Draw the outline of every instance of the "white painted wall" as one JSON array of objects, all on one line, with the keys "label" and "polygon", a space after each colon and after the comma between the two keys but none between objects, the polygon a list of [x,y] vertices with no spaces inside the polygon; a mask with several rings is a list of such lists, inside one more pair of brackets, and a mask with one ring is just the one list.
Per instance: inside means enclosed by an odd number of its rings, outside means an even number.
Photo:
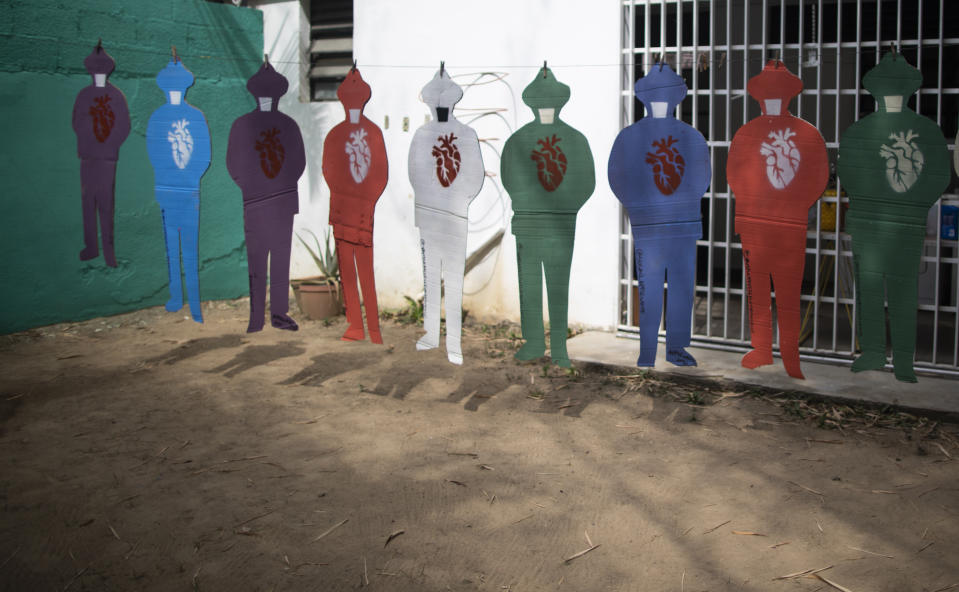
[{"label": "white painted wall", "polygon": [[[619,206],[607,183],[606,168],[609,151],[618,131],[620,8],[617,1],[592,2],[489,0],[479,3],[432,0],[358,0],[354,9],[354,56],[373,93],[365,114],[383,128],[390,165],[390,181],[376,209],[374,244],[377,291],[381,307],[404,307],[404,295],[416,297],[423,291],[418,233],[413,224],[413,193],[407,175],[408,148],[414,132],[429,112],[417,96],[444,59],[448,71],[461,86],[477,79],[489,83],[468,88],[455,113],[463,123],[490,107],[503,110],[471,123],[484,142],[483,155],[488,175],[483,191],[470,208],[470,253],[511,219],[509,199],[499,184],[499,151],[511,133],[532,119],[532,111],[521,101],[521,93],[546,59],[557,78],[571,87],[572,96],[560,116],[586,135],[594,154],[597,188],[579,214],[570,290],[570,323],[610,328],[617,324]],[[323,138],[330,128],[344,117],[340,104],[299,103],[292,87],[295,63],[282,71],[291,81],[291,91],[281,102],[281,108],[300,122],[307,143],[308,169],[300,184],[301,211],[296,224],[321,234],[326,229],[329,193],[319,171]],[[501,246],[466,278],[464,306],[475,318],[520,320],[514,237],[508,229]],[[297,47],[306,52],[306,43],[295,35],[309,29],[297,0],[258,4],[264,12],[265,47],[270,55],[292,56]],[[310,270],[305,252],[294,244],[293,278]],[[504,77],[500,82],[482,72],[494,72]],[[403,118],[408,118],[408,131],[403,130]]]}]

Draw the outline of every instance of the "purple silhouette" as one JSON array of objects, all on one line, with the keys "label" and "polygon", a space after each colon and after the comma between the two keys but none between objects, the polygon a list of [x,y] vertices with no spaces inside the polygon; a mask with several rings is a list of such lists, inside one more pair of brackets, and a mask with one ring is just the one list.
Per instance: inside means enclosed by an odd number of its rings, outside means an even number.
[{"label": "purple silhouette", "polygon": [[81,163],[81,189],[84,247],[79,256],[82,261],[93,259],[99,255],[97,237],[97,218],[98,214],[102,238],[105,263],[113,268],[117,266],[114,248],[114,196],[115,174],[119,148],[128,136],[130,129],[130,119],[127,104],[123,92],[106,80],[114,68],[115,63],[98,42],[94,50],[83,62],[94,82],[80,91],[76,97],[72,117],[72,125],[77,138],[77,150]]},{"label": "purple silhouette", "polygon": [[289,273],[293,219],[298,212],[297,182],[305,168],[305,150],[299,128],[293,119],[277,110],[279,99],[287,90],[289,82],[266,61],[261,69],[248,80],[247,88],[257,101],[257,109],[238,118],[231,128],[227,151],[227,165],[230,175],[242,190],[244,210],[244,226],[247,250],[251,301],[248,333],[262,330],[264,323],[268,254],[269,262],[271,324],[278,329],[297,330],[298,326],[288,315]]}]

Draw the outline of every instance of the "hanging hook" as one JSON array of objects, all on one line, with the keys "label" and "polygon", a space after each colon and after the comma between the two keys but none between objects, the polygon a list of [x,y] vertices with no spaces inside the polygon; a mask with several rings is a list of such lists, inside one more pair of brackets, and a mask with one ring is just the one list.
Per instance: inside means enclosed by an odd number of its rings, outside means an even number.
[{"label": "hanging hook", "polygon": [[663,67],[665,59],[665,57],[662,53],[660,56],[659,67],[659,71],[662,72]]},{"label": "hanging hook", "polygon": [[174,63],[179,62],[180,60],[176,50],[175,45],[171,45],[171,53]]},{"label": "hanging hook", "polygon": [[544,59],[543,64],[543,78],[545,79],[547,76],[547,60]]},{"label": "hanging hook", "polygon": [[890,42],[890,49],[894,59],[898,58],[897,57],[897,49],[895,43],[896,42]]},{"label": "hanging hook", "polygon": [[98,42],[95,49],[96,49],[97,53],[100,53],[102,50],[102,38],[98,38]]},{"label": "hanging hook", "polygon": [[269,59],[267,53],[264,53],[263,66],[270,65]]},{"label": "hanging hook", "polygon": [[775,54],[775,58],[774,58],[777,63],[777,67],[779,66],[779,62],[781,62],[781,50],[777,50]]},{"label": "hanging hook", "polygon": [[357,61],[355,58],[353,61],[353,65],[351,71],[351,72],[355,72],[357,69]]},{"label": "hanging hook", "polygon": [[442,77],[445,73],[445,61],[441,61],[440,64],[440,76]]}]

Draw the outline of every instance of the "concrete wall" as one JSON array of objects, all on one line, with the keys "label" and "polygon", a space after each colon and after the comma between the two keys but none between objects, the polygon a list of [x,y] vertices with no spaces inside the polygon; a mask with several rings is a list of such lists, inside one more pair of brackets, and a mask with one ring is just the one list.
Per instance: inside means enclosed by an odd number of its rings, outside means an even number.
[{"label": "concrete wall", "polygon": [[[489,176],[480,197],[471,205],[469,247],[470,252],[507,224],[511,216],[510,203],[499,182],[499,151],[511,133],[532,119],[532,112],[521,102],[521,93],[546,59],[558,79],[571,86],[572,97],[561,113],[564,120],[584,133],[590,143],[596,164],[597,189],[579,214],[570,293],[570,322],[608,328],[616,325],[619,206],[606,181],[607,156],[619,129],[619,119],[620,5],[616,2],[579,2],[488,0],[479,4],[436,0],[366,0],[355,3],[354,56],[363,75],[374,92],[365,114],[383,127],[388,116],[389,126],[384,132],[390,165],[390,182],[378,205],[375,222],[375,268],[379,298],[383,306],[403,306],[403,295],[415,296],[422,292],[422,272],[417,232],[413,224],[413,194],[407,175],[407,154],[413,133],[429,112],[417,97],[444,59],[448,70],[461,85],[477,79],[490,83],[468,88],[456,111],[457,118],[467,123],[483,109],[503,109],[472,123],[481,138],[486,138],[482,153]],[[467,277],[465,307],[475,317],[520,319],[514,238],[508,229],[501,247]],[[483,72],[496,72],[503,81],[495,81]],[[408,131],[403,130],[404,118],[409,118]]]},{"label": "concrete wall", "polygon": [[[194,0],[133,1],[121,0],[92,0],[74,1],[20,0],[0,2],[0,96],[4,115],[0,120],[0,135],[4,140],[0,171],[4,183],[0,221],[0,287],[3,297],[0,312],[0,334],[55,322],[112,314],[164,303],[167,298],[166,260],[160,213],[153,196],[153,174],[145,149],[145,129],[150,113],[165,101],[154,77],[168,62],[171,43],[197,79],[186,99],[205,113],[211,131],[213,159],[201,185],[200,265],[202,299],[239,297],[248,291],[240,193],[225,168],[226,141],[233,120],[254,106],[244,84],[262,61],[262,19],[260,11]],[[116,184],[116,249],[119,266],[112,270],[101,259],[81,263],[77,256],[83,245],[79,165],[71,119],[74,97],[91,80],[82,63],[99,39],[118,64],[110,80],[124,92],[131,112],[132,131],[120,151]]]}]

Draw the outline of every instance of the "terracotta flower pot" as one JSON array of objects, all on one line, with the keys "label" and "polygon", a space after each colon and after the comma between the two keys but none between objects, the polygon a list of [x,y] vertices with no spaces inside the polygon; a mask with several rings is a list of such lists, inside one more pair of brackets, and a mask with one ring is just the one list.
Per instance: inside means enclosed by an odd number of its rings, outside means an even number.
[{"label": "terracotta flower pot", "polygon": [[291,280],[291,285],[293,289],[296,302],[302,313],[312,320],[323,320],[342,314],[342,304],[339,283],[335,280],[328,280],[322,276]]}]

